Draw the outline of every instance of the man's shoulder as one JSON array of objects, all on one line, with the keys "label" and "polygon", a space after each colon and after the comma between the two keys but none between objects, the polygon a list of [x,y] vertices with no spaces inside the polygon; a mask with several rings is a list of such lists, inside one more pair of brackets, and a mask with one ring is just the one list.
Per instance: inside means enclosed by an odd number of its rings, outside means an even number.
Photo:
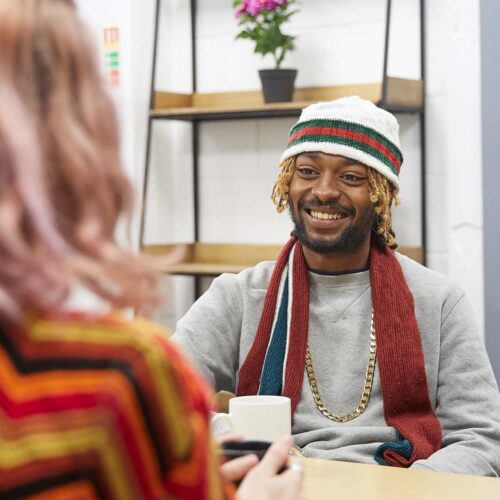
[{"label": "man's shoulder", "polygon": [[245,269],[237,274],[231,274],[227,273],[223,274],[216,279],[221,286],[240,286],[242,287],[256,290],[261,289],[266,290],[268,286],[274,269],[275,263],[274,261],[263,261],[253,267]]},{"label": "man's shoulder", "polygon": [[446,298],[452,296],[457,298],[464,295],[463,290],[448,277],[436,271],[424,266],[416,261],[398,252],[394,252],[399,262],[408,285],[413,294],[418,294],[423,293],[430,296]]}]

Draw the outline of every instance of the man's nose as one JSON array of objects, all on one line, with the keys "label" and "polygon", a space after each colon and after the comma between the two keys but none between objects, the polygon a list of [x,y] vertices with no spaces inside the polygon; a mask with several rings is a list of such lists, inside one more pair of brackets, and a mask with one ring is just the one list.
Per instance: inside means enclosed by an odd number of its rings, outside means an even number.
[{"label": "man's nose", "polygon": [[324,203],[332,199],[337,199],[341,196],[341,192],[335,180],[330,177],[324,176],[326,177],[319,178],[317,182],[312,189],[312,195],[316,197],[320,201]]}]

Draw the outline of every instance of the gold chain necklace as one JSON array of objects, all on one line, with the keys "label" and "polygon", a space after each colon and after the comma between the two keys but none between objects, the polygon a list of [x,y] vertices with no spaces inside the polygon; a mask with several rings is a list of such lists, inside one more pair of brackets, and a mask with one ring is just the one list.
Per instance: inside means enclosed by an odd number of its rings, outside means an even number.
[{"label": "gold chain necklace", "polygon": [[316,406],[321,413],[329,419],[339,423],[349,422],[363,413],[368,403],[370,397],[375,369],[376,357],[376,343],[373,308],[372,307],[371,324],[370,345],[369,358],[364,387],[360,400],[356,408],[348,414],[340,416],[335,415],[327,408],[322,399],[319,392],[317,381],[313,365],[309,344],[307,345],[306,358],[306,370],[308,377],[310,386]]}]

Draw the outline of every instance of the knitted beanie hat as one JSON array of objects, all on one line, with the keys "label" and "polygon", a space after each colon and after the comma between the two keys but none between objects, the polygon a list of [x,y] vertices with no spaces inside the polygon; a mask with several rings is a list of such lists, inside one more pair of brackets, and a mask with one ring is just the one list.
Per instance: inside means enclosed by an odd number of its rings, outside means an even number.
[{"label": "knitted beanie hat", "polygon": [[291,129],[287,147],[281,158],[282,161],[304,152],[322,152],[328,154],[340,155],[357,161],[376,170],[386,177],[395,187],[399,192],[399,182],[398,178],[403,158],[400,148],[399,137],[399,126],[396,117],[372,103],[357,96],[352,96],[327,102],[322,102],[311,105],[303,109],[299,120]]}]

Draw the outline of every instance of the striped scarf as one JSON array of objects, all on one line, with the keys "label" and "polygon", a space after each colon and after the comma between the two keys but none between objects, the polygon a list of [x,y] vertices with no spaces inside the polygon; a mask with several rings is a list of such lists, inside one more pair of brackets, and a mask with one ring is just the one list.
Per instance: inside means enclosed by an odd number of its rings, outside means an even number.
[{"label": "striped scarf", "polygon": [[[387,248],[382,249],[372,243],[370,255],[370,275],[375,326],[377,333],[378,363],[387,425],[394,427],[402,437],[400,441],[381,444],[374,457],[380,464],[407,467],[417,460],[427,458],[441,447],[441,431],[439,422],[434,414],[429,400],[424,361],[419,328],[415,318],[413,297],[405,281],[401,267],[393,251]],[[291,398],[293,413],[299,401],[304,377],[305,361],[308,336],[309,306],[308,270],[301,245],[293,235],[278,257],[267,291],[261,318],[253,345],[239,372],[238,395],[265,394],[280,394]]]}]

